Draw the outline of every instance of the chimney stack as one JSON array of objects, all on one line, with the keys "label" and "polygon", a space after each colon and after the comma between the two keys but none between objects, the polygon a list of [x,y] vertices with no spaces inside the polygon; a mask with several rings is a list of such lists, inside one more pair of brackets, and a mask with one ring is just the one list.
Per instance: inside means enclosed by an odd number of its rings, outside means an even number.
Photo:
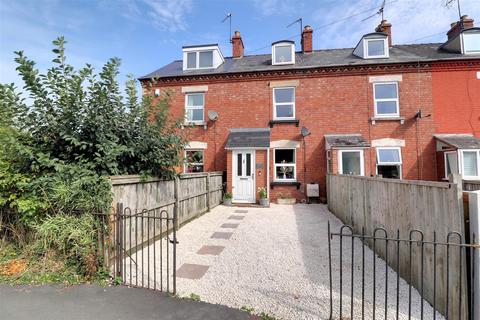
[{"label": "chimney stack", "polygon": [[242,39],[239,31],[235,31],[234,34],[234,36],[232,38],[232,57],[235,58],[240,58],[244,56],[244,47]]},{"label": "chimney stack", "polygon": [[306,26],[305,26],[303,31],[302,32],[302,41],[301,39],[302,51],[304,53],[308,53],[312,52],[313,48],[313,39],[312,41],[313,35],[313,28],[312,30],[311,26],[308,25]]},{"label": "chimney stack", "polygon": [[378,32],[382,32],[387,34],[388,36],[388,43],[389,47],[392,47],[392,36],[391,29],[392,25],[386,20],[382,20],[380,24],[376,27],[375,31]]},{"label": "chimney stack", "polygon": [[468,15],[463,15],[459,21],[451,23],[451,29],[447,32],[448,40],[449,40],[457,36],[462,30],[475,27],[474,26],[474,20],[468,17]]}]

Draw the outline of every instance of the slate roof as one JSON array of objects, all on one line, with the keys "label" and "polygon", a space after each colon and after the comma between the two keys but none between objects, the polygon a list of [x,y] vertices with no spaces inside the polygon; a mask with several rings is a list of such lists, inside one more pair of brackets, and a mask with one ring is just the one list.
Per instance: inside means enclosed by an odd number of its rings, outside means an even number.
[{"label": "slate roof", "polygon": [[372,59],[363,59],[353,55],[353,48],[341,49],[316,50],[311,53],[306,54],[299,52],[296,53],[295,64],[291,65],[272,65],[271,60],[271,54],[252,55],[239,58],[226,57],[224,63],[215,69],[207,69],[182,71],[183,65],[182,60],[176,60],[153,72],[139,78],[140,80],[144,79],[168,77],[176,77],[196,75],[208,75],[262,71],[287,70],[305,69],[319,67],[352,66],[420,62],[479,59],[480,55],[465,55],[447,52],[439,49],[440,43],[435,43],[431,44],[394,45],[389,51],[390,58]]},{"label": "slate roof", "polygon": [[473,135],[463,134],[438,134],[434,135],[438,140],[458,149],[480,149],[480,138],[474,137]]},{"label": "slate roof", "polygon": [[336,134],[334,135],[325,135],[326,143],[326,149],[336,148],[353,147],[370,147],[368,141],[359,134]]},{"label": "slate roof", "polygon": [[270,128],[241,128],[239,129],[230,129],[230,133],[227,140],[226,149],[241,148],[268,148],[270,145]]}]

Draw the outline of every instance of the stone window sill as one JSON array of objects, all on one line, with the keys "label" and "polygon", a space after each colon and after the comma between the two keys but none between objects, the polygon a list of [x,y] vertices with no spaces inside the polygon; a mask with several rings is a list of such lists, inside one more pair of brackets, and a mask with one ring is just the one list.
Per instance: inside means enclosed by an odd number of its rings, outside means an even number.
[{"label": "stone window sill", "polygon": [[296,186],[297,190],[298,188],[299,190],[301,183],[297,181],[271,181],[270,184],[270,188],[272,189],[276,186]]},{"label": "stone window sill", "polygon": [[370,120],[373,126],[374,125],[375,125],[377,121],[398,121],[402,124],[404,124],[405,120],[405,117],[371,117]]},{"label": "stone window sill", "polygon": [[184,127],[190,127],[203,126],[205,130],[206,128],[207,130],[207,123],[205,122],[186,122],[181,126],[183,130]]},{"label": "stone window sill", "polygon": [[270,120],[269,123],[270,128],[274,128],[272,127],[276,124],[295,124],[297,128],[298,126],[299,128],[299,120],[297,119],[288,119],[280,120],[282,119],[278,119],[274,120]]}]

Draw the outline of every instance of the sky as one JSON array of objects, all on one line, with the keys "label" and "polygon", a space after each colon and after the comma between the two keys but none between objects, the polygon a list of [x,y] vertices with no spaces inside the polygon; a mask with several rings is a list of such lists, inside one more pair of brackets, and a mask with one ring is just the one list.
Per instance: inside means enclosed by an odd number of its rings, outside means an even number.
[{"label": "sky", "polygon": [[[63,35],[67,39],[66,51],[68,62],[77,68],[89,63],[99,70],[110,57],[118,57],[122,61],[120,81],[124,81],[128,73],[137,77],[147,74],[174,60],[182,59],[182,45],[218,43],[225,57],[231,55],[231,49],[228,22],[220,22],[228,13],[232,13],[232,31],[240,30],[247,54],[270,53],[270,43],[278,40],[287,39],[295,40],[298,49],[300,45],[300,27],[296,24],[287,29],[287,25],[301,17],[304,25],[311,25],[314,30],[313,39],[314,49],[344,48],[354,47],[362,35],[373,31],[381,18],[376,14],[383,0],[150,0],[0,0],[0,83],[16,83],[19,88],[22,83],[16,72],[13,51],[23,50],[27,57],[37,62],[37,66],[42,73],[49,67],[54,56],[51,42],[57,37]],[[451,23],[458,20],[458,11],[455,3],[448,8],[443,5],[447,0],[386,0],[384,17],[392,23],[393,44],[442,42],[446,40],[445,34]],[[480,0],[460,0],[462,14],[467,14],[480,23]]]}]

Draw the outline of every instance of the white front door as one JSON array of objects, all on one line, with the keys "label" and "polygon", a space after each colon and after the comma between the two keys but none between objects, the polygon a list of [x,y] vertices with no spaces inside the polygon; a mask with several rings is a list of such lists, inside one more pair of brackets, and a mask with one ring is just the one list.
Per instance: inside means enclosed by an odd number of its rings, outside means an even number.
[{"label": "white front door", "polygon": [[233,201],[238,202],[255,203],[255,150],[243,150],[241,151],[234,151],[233,154],[232,164],[233,170],[233,183],[232,187],[233,193]]}]

